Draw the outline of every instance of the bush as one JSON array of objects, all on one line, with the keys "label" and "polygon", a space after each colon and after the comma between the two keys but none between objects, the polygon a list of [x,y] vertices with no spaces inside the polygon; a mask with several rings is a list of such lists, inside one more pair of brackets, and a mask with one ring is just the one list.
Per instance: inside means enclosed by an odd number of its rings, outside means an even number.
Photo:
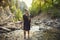
[{"label": "bush", "polygon": [[18,21],[23,19],[22,12],[20,9],[16,8],[16,6],[14,4],[11,8],[11,12],[15,15],[13,19],[14,21]]}]

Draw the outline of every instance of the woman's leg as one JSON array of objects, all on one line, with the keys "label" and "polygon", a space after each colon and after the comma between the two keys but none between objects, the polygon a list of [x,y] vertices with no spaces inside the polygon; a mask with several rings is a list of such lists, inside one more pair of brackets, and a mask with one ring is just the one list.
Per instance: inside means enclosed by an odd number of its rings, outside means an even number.
[{"label": "woman's leg", "polygon": [[29,35],[30,33],[28,29],[28,31],[28,37],[29,39]]},{"label": "woman's leg", "polygon": [[24,29],[24,39],[26,39],[26,31]]}]

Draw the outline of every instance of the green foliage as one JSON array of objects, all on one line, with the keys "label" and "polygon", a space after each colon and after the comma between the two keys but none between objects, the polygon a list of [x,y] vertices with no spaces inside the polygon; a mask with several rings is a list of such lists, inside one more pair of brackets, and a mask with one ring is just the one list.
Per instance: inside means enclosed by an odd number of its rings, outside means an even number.
[{"label": "green foliage", "polygon": [[12,13],[17,10],[15,5],[14,4],[11,8],[11,11]]},{"label": "green foliage", "polygon": [[32,7],[30,9],[31,14],[33,15],[37,15],[41,8],[40,4],[41,6],[40,0],[33,0],[32,5]]},{"label": "green foliage", "polygon": [[15,21],[22,20],[23,15],[22,17],[22,11],[19,9],[17,9],[15,16]]},{"label": "green foliage", "polygon": [[53,14],[52,12],[52,17],[57,18],[59,18],[60,16],[60,11],[58,9],[54,9]]},{"label": "green foliage", "polygon": [[[32,4],[32,8],[31,6],[30,11],[32,15],[36,15],[40,13],[42,11],[43,12],[50,12],[51,15],[49,16],[56,17],[60,17],[60,11],[59,13],[60,7],[60,0],[33,0]],[[50,10],[51,11],[49,11],[49,10]],[[47,13],[47,14],[48,14],[49,13]]]},{"label": "green foliage", "polygon": [[15,16],[13,20],[16,21],[22,20],[23,18],[22,11],[20,9],[16,8],[15,4],[14,6],[11,7],[11,11]]},{"label": "green foliage", "polygon": [[[11,13],[12,12],[14,16],[13,21],[23,20],[22,19],[22,11],[21,10],[17,8],[17,0],[0,0],[0,6],[2,6],[4,8],[8,6],[9,6],[9,9],[11,9]],[[20,4],[19,3],[19,5],[20,5]]]},{"label": "green foliage", "polygon": [[44,1],[44,3],[41,8],[42,8],[42,11],[46,11],[53,7],[52,2],[52,0],[48,0]]}]

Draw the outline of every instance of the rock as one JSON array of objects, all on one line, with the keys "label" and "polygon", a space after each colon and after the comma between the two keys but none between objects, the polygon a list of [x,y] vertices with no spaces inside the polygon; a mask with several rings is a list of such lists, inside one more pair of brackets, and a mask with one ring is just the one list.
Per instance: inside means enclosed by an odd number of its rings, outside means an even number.
[{"label": "rock", "polygon": [[0,27],[0,33],[4,33],[12,31],[9,29],[4,27]]},{"label": "rock", "polygon": [[4,7],[0,7],[0,24],[3,24],[9,22],[7,21],[12,21],[12,20],[13,17],[11,12],[8,5],[7,7],[3,8]]},{"label": "rock", "polygon": [[39,22],[35,22],[35,25],[39,25],[41,23]]}]

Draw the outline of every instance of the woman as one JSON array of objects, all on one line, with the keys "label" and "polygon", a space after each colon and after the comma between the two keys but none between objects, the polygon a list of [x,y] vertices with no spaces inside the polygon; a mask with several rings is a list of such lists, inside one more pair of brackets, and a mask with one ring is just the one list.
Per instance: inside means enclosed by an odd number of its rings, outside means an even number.
[{"label": "woman", "polygon": [[31,19],[29,14],[27,10],[25,8],[25,14],[23,16],[24,24],[24,28],[23,26],[24,30],[24,39],[26,39],[26,32],[28,32],[28,37],[29,39],[29,35],[30,27]]}]

